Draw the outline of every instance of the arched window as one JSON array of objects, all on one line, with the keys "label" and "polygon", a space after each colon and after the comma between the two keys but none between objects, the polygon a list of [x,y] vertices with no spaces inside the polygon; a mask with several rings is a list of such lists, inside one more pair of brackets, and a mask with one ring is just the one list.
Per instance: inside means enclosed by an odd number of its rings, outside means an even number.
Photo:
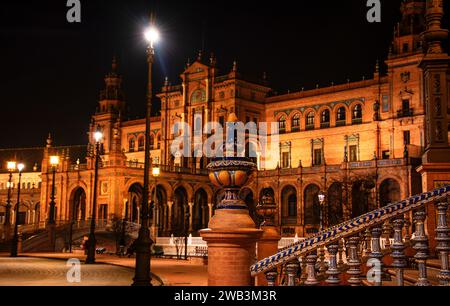
[{"label": "arched window", "polygon": [[336,126],[344,126],[346,123],[346,111],[344,107],[340,107],[337,112],[336,117]]},{"label": "arched window", "polygon": [[353,109],[352,116],[352,120],[353,124],[357,124],[362,123],[362,108],[361,104],[357,104]]},{"label": "arched window", "polygon": [[315,121],[315,116],[314,112],[309,112],[306,117],[306,129],[308,130],[312,130],[314,129]]},{"label": "arched window", "polygon": [[140,138],[139,136],[138,143],[138,151],[144,151],[145,147],[145,139],[142,135]]},{"label": "arched window", "polygon": [[293,118],[292,119],[292,129],[293,131],[297,131],[300,130],[300,116],[299,114],[295,114]]},{"label": "arched window", "polygon": [[330,111],[327,109],[321,113],[321,128],[328,128],[330,125]]},{"label": "arched window", "polygon": [[278,124],[279,122],[279,132],[281,133],[285,133],[286,131],[286,118],[287,117],[283,116],[279,119]]},{"label": "arched window", "polygon": [[149,146],[150,144],[150,149],[153,150],[154,148],[154,136],[152,133],[150,136],[150,141]]},{"label": "arched window", "polygon": [[135,150],[135,138],[133,137],[134,138],[130,138],[129,141],[129,152],[134,152]]}]

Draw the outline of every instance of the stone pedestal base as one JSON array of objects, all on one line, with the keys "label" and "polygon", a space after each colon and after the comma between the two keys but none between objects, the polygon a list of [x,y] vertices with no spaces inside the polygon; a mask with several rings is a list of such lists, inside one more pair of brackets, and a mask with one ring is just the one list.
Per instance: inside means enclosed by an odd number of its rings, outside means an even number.
[{"label": "stone pedestal base", "polygon": [[[416,169],[421,174],[422,178],[422,191],[424,192],[431,191],[442,186],[446,185],[450,185],[450,163],[425,163]],[[430,253],[431,257],[435,255],[435,249],[436,245],[435,236],[435,230],[437,225],[436,212],[434,205],[430,205],[432,204],[426,206],[427,212],[426,228],[429,241]]]},{"label": "stone pedestal base", "polygon": [[251,286],[253,283],[250,272],[250,267],[256,260],[256,242],[264,231],[255,228],[255,224],[248,214],[248,210],[218,209],[210,223],[210,229],[200,231],[200,236],[208,243],[208,286]]},{"label": "stone pedestal base", "polygon": [[[257,255],[258,261],[264,259],[277,253],[278,251],[278,243],[281,237],[276,227],[272,226],[268,226],[266,227],[262,227],[263,233],[260,239],[257,244]],[[260,274],[256,279],[256,286],[267,286],[268,284],[266,278],[264,274]]]}]

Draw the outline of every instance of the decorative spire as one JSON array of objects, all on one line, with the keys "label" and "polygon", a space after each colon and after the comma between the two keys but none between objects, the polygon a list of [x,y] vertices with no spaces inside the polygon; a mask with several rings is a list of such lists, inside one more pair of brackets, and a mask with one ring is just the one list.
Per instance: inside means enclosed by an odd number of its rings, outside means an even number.
[{"label": "decorative spire", "polygon": [[444,15],[443,0],[428,0],[426,8],[426,21],[427,29],[424,34],[424,39],[428,44],[428,48],[427,53],[432,54],[436,54],[443,53],[442,43],[448,36],[448,30],[441,28],[442,20]]},{"label": "decorative spire", "polygon": [[217,65],[216,64],[216,58],[213,52],[211,52],[209,62],[210,60],[210,65],[213,66]]},{"label": "decorative spire", "polygon": [[375,73],[378,74],[380,73],[380,64],[378,59],[377,58],[375,69]]},{"label": "decorative spire", "polygon": [[233,64],[232,71],[235,72],[237,72],[237,61],[235,60],[234,59]]},{"label": "decorative spire", "polygon": [[117,60],[115,55],[114,54],[112,61],[112,71],[114,74],[117,70]]},{"label": "decorative spire", "polygon": [[197,61],[201,61],[202,59],[202,50],[199,50],[198,52]]},{"label": "decorative spire", "polygon": [[169,80],[167,76],[166,75],[164,82],[164,86],[167,86],[165,87],[169,86]]},{"label": "decorative spire", "polygon": [[52,139],[51,132],[50,134],[49,132],[48,137],[46,141],[47,145],[47,148],[50,148],[52,145],[53,140]]}]

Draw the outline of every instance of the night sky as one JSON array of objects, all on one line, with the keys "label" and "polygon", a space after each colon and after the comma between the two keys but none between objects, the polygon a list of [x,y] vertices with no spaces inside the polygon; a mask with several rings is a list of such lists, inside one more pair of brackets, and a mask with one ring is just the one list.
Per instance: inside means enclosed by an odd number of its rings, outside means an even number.
[{"label": "night sky", "polygon": [[[316,84],[345,83],[347,79],[358,80],[372,75],[376,59],[386,59],[395,23],[399,21],[400,0],[382,0],[382,23],[371,24],[366,21],[366,0],[345,0],[340,1],[320,0],[309,1],[199,0],[145,0],[116,1],[112,0],[82,0],[82,24],[71,24],[66,21],[66,0],[38,1],[23,1],[1,1],[0,6],[0,100],[1,106],[0,129],[0,148],[43,146],[48,132],[53,134],[57,145],[85,144],[90,117],[96,109],[99,91],[103,88],[103,77],[109,71],[113,55],[117,56],[131,118],[142,117],[144,112],[147,68],[142,33],[151,10],[155,11],[162,38],[156,49],[155,90],[159,90],[165,75],[174,84],[179,82],[179,76],[188,58],[194,59],[201,48],[208,57],[211,51],[217,56],[219,69],[224,74],[229,72],[236,58],[240,72],[258,78],[266,71],[273,89],[280,93],[292,90],[314,88]],[[445,21],[447,29],[449,17]]]}]

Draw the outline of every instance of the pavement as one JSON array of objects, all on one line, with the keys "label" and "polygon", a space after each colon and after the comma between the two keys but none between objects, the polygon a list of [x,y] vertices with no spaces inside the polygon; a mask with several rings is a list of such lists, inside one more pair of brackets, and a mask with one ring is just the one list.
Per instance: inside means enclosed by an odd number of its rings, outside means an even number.
[{"label": "pavement", "polygon": [[[17,258],[11,258],[6,254],[0,254],[0,286],[10,285],[39,286],[66,285],[97,286],[129,286],[132,282],[134,276],[135,258],[120,257],[113,255],[96,255],[96,265],[85,265],[84,261],[86,257],[82,252],[74,252],[72,253],[32,253],[22,254]],[[156,286],[207,286],[207,267],[202,261],[194,259],[188,260],[184,260],[153,258],[151,259],[152,284]],[[78,259],[81,263],[81,268],[82,282],[78,284],[72,284],[67,282],[66,275],[70,268],[66,264],[68,259]]]}]

